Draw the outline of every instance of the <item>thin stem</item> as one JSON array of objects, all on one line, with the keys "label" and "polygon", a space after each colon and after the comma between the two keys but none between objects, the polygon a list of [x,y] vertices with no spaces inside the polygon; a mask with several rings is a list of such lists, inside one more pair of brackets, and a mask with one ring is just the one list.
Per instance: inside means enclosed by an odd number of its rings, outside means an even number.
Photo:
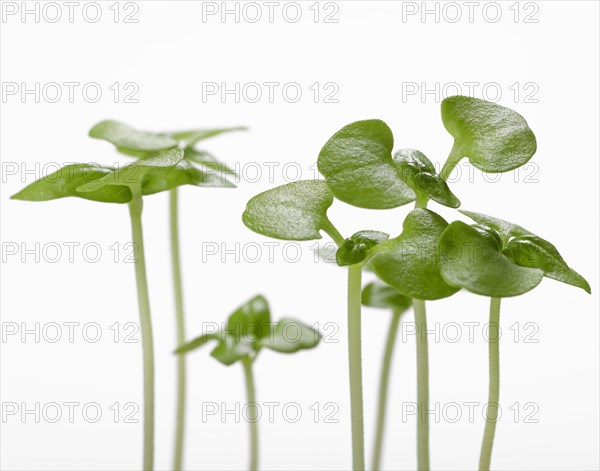
[{"label": "thin stem", "polygon": [[479,468],[480,471],[488,471],[490,467],[493,444],[498,416],[499,402],[500,377],[499,358],[499,322],[501,298],[491,298],[490,307],[489,334],[488,345],[489,343],[489,386],[488,405],[486,415],[486,421],[480,457]]},{"label": "thin stem", "polygon": [[244,369],[247,395],[248,405],[248,417],[250,433],[250,460],[249,471],[255,471],[258,469],[258,429],[257,406],[255,392],[255,388],[252,369],[252,360],[245,356],[242,360],[242,364]]},{"label": "thin stem", "polygon": [[388,332],[383,358],[380,379],[375,441],[372,464],[373,471],[380,470],[380,465],[382,453],[386,411],[388,392],[389,379],[393,354],[399,324],[401,316],[401,311],[394,310]]},{"label": "thin stem", "polygon": [[320,225],[322,225],[321,229],[327,233],[334,241],[336,245],[341,246],[345,239],[326,216]]},{"label": "thin stem", "polygon": [[445,181],[447,180],[451,173],[462,158],[463,157],[461,148],[455,144],[454,144],[452,149],[442,169],[439,174],[441,178]]},{"label": "thin stem", "polygon": [[146,270],[141,216],[143,207],[141,192],[133,190],[133,198],[129,205],[132,228],[132,239],[137,251],[137,257],[135,265],[141,333],[142,337],[144,382],[144,441],[143,470],[148,471],[153,470],[154,452],[154,355],[152,327]]},{"label": "thin stem", "polygon": [[429,374],[426,315],[425,300],[413,299],[413,306],[416,325],[419,336],[417,340],[417,408],[418,412],[417,427],[418,470],[423,471],[429,470],[429,425],[428,421],[429,399],[429,389],[428,380]]},{"label": "thin stem", "polygon": [[[170,228],[172,271],[175,302],[176,328],[177,335],[176,336],[177,346],[182,345],[185,341],[185,324],[181,268],[181,263],[179,243],[178,202],[178,190],[175,188],[170,191]],[[173,469],[177,471],[181,470],[183,466],[183,447],[184,441],[185,419],[186,385],[186,355],[177,355],[177,394],[175,439]]]},{"label": "thin stem", "polygon": [[348,267],[348,334],[349,366],[351,409],[353,471],[360,471],[365,470],[364,443],[363,403],[362,380],[361,335],[361,287],[362,267],[360,263]]}]

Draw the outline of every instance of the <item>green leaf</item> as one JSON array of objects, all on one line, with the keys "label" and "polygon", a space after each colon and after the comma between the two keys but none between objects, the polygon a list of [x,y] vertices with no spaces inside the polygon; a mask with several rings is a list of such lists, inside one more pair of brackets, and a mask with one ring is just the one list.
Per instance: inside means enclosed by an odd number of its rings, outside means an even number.
[{"label": "green leaf", "polygon": [[542,270],[520,266],[501,252],[495,239],[484,234],[479,230],[460,221],[455,221],[446,228],[440,240],[440,271],[445,281],[453,286],[465,288],[474,293],[487,296],[500,298],[520,295],[536,287],[542,279],[544,274]]},{"label": "green leaf", "polygon": [[529,161],[536,151],[537,146],[535,137],[524,118],[516,112],[503,106],[480,99],[463,96],[453,96],[443,100],[441,107],[442,119],[445,127],[454,138],[454,147],[453,152],[458,160],[463,157],[467,157],[476,168],[488,172],[505,172],[519,167]]},{"label": "green leaf", "polygon": [[382,280],[404,295],[413,298],[427,300],[434,300],[447,297],[457,292],[458,288],[450,286],[442,279],[439,270],[439,238],[448,225],[442,217],[427,209],[418,208],[411,211],[404,221],[402,234],[398,237],[382,243],[379,247],[371,262],[374,271]]},{"label": "green leaf", "polygon": [[326,211],[333,202],[333,196],[324,181],[314,180],[309,180],[290,183],[259,194],[249,200],[242,217],[244,224],[253,231],[266,236],[286,240],[309,240],[322,238],[320,232],[326,219]]},{"label": "green leaf", "polygon": [[227,333],[234,336],[236,342],[256,343],[259,339],[268,335],[270,330],[271,319],[269,306],[267,301],[262,295],[257,295],[241,306],[233,313],[229,317],[227,323]]},{"label": "green leaf", "polygon": [[318,168],[336,198],[352,205],[364,208],[383,209],[398,207],[414,200],[415,194],[402,180],[392,158],[393,136],[389,127],[382,120],[366,120],[352,123],[344,127],[332,136],[322,149],[318,158]]},{"label": "green leaf", "polygon": [[129,188],[120,186],[104,186],[89,192],[81,192],[78,187],[99,180],[112,173],[114,169],[88,164],[74,164],[63,167],[55,172],[32,183],[19,192],[12,196],[12,199],[32,201],[45,201],[67,197],[77,197],[100,202],[125,203],[130,201],[132,196]]},{"label": "green leaf", "polygon": [[475,212],[461,211],[465,215],[482,225],[487,226],[497,231],[503,242],[503,253],[517,264],[524,267],[542,269],[546,277],[581,288],[591,294],[591,289],[588,282],[578,273],[569,267],[553,244],[518,225],[496,218]]},{"label": "green leaf", "polygon": [[184,159],[188,160],[201,165],[208,168],[212,169],[217,170],[223,173],[232,175],[236,175],[236,172],[221,162],[214,156],[210,153],[205,151],[192,149],[193,148],[185,148]]},{"label": "green leaf", "polygon": [[260,340],[260,346],[282,353],[294,353],[300,350],[313,348],[319,344],[321,336],[318,331],[299,321],[291,318],[283,318],[278,322],[272,326],[270,334]]},{"label": "green leaf", "polygon": [[500,219],[474,212],[463,210],[458,211],[483,226],[486,226],[495,230],[499,235],[504,243],[508,242],[509,239],[513,237],[532,235],[534,235],[522,227]]},{"label": "green leaf", "polygon": [[199,141],[220,135],[221,134],[236,131],[244,131],[248,129],[245,127],[233,127],[231,128],[205,129],[182,131],[170,133],[172,137],[182,142],[182,145],[189,148]]},{"label": "green leaf", "polygon": [[144,175],[142,179],[142,195],[148,195],[169,190],[176,187],[184,185],[191,185],[201,187],[213,187],[234,188],[235,186],[224,177],[210,172],[205,172],[195,167],[188,162],[183,161],[174,167],[149,169]]},{"label": "green leaf", "polygon": [[176,349],[174,353],[179,355],[180,354],[184,354],[197,349],[204,345],[211,340],[221,341],[220,333],[211,333],[202,335],[190,341],[185,343]]},{"label": "green leaf", "polygon": [[394,160],[400,170],[403,181],[416,192],[420,193],[441,204],[452,208],[456,208],[460,206],[460,200],[452,193],[447,184],[436,172],[435,168],[431,162],[424,154],[417,150],[409,149],[404,149],[397,151],[394,155]]},{"label": "green leaf", "polygon": [[[144,178],[149,171],[154,175],[165,169],[178,164],[183,158],[183,150],[179,148],[173,148],[155,155],[149,158],[137,161],[116,169],[102,177],[78,187],[76,191],[83,192],[87,192],[96,191],[107,185],[118,185],[130,188],[139,185],[143,186]],[[170,188],[164,188],[162,191]]]},{"label": "green leaf", "polygon": [[371,249],[383,241],[389,238],[389,235],[382,232],[366,230],[367,231],[360,231],[345,240],[336,253],[336,261],[339,266],[347,266],[362,262],[366,258],[369,251]]},{"label": "green leaf", "polygon": [[140,131],[120,122],[112,120],[106,120],[95,125],[89,132],[90,137],[107,141],[115,145],[120,152],[135,156],[143,156],[147,153],[169,149],[178,145],[178,141],[174,138],[164,133],[159,133]]},{"label": "green leaf", "polygon": [[393,310],[399,313],[406,311],[412,304],[412,299],[403,295],[390,286],[380,281],[375,281],[366,285],[362,291],[362,304],[367,306]]},{"label": "green leaf", "polygon": [[225,365],[228,366],[248,355],[254,356],[256,354],[251,343],[236,340],[233,335],[225,335],[222,341],[212,350],[211,355],[220,362]]}]

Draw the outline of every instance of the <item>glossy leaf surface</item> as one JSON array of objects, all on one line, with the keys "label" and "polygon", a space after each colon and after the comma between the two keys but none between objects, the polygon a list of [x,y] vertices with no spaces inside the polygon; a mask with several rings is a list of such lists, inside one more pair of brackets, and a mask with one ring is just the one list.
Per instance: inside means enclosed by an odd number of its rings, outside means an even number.
[{"label": "glossy leaf surface", "polygon": [[440,299],[454,294],[458,289],[447,284],[440,275],[439,266],[439,238],[448,225],[443,218],[430,210],[418,208],[411,211],[404,221],[402,234],[381,244],[371,262],[374,271],[382,280],[404,295],[413,298],[427,300]]},{"label": "glossy leaf surface", "polygon": [[536,151],[537,146],[535,137],[524,118],[515,111],[497,104],[476,98],[461,96],[446,97],[442,102],[441,112],[444,125],[448,131],[454,138],[454,151],[458,158],[467,157],[475,167],[487,172],[503,172],[515,169],[529,161]]},{"label": "glossy leaf surface", "polygon": [[382,232],[366,230],[367,231],[360,231],[347,238],[339,248],[336,253],[336,261],[339,266],[347,266],[362,262],[366,258],[369,251],[371,249],[380,243],[389,238],[389,235]]},{"label": "glossy leaf surface", "polygon": [[446,282],[454,286],[465,288],[474,293],[487,296],[500,298],[520,295],[532,289],[540,283],[544,274],[542,270],[520,266],[501,252],[502,248],[495,239],[479,230],[460,221],[454,221],[444,232],[440,240],[441,255],[440,260],[440,267],[441,273]]},{"label": "glossy leaf surface", "polygon": [[249,200],[242,217],[244,224],[253,231],[266,236],[286,240],[309,240],[322,238],[320,232],[326,217],[326,212],[333,202],[333,196],[324,181],[314,180],[307,180],[290,183],[259,194]]},{"label": "glossy leaf surface", "polygon": [[414,200],[415,194],[402,180],[392,158],[393,136],[388,126],[382,120],[364,120],[347,125],[332,136],[322,149],[318,158],[318,168],[336,198],[352,205],[364,208],[381,209],[392,208],[403,205]]},{"label": "glossy leaf surface", "polygon": [[420,193],[441,204],[452,208],[456,208],[460,206],[460,201],[451,191],[447,184],[436,172],[435,168],[431,162],[424,154],[417,150],[409,149],[404,149],[397,151],[394,155],[394,159],[400,171],[401,177],[414,191]]},{"label": "glossy leaf surface", "polygon": [[496,218],[482,214],[468,211],[460,211],[481,225],[487,226],[497,231],[503,242],[502,252],[517,264],[524,267],[541,269],[546,277],[578,287],[590,293],[591,289],[588,282],[578,273],[569,267],[553,244],[518,225]]},{"label": "glossy leaf surface", "polygon": [[248,128],[242,127],[233,127],[231,128],[204,129],[174,132],[169,134],[175,139],[182,142],[180,143],[185,147],[191,147],[197,142],[229,132],[246,130]]}]

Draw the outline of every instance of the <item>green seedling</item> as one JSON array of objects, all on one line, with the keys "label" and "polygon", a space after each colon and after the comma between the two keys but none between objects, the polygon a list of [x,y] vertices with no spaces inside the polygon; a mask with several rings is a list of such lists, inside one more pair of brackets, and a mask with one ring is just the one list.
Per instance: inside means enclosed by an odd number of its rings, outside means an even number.
[{"label": "green seedling", "polygon": [[517,225],[485,215],[466,211],[460,211],[477,223],[469,226],[461,221],[453,222],[446,228],[440,239],[440,267],[442,277],[450,284],[491,298],[489,326],[489,392],[487,414],[479,465],[480,470],[488,470],[490,466],[498,412],[500,380],[499,371],[499,322],[501,298],[521,295],[533,289],[546,277],[577,287],[591,293],[590,286],[584,278],[568,266],[554,245]]},{"label": "green seedling", "polygon": [[220,362],[227,366],[239,361],[243,367],[245,377],[249,414],[248,420],[250,429],[250,459],[249,470],[254,471],[258,469],[258,429],[257,406],[253,370],[253,365],[261,349],[265,348],[282,353],[294,353],[301,350],[314,348],[319,342],[321,337],[318,331],[299,321],[289,318],[284,318],[275,323],[271,321],[270,309],[266,299],[262,296],[258,295],[249,300],[230,315],[227,321],[225,330],[214,333],[204,334],[179,347],[175,352],[180,356],[196,349],[211,341],[216,341],[218,345],[212,350],[211,355]]},{"label": "green seedling", "polygon": [[132,240],[137,250],[137,257],[135,265],[143,352],[144,382],[144,437],[143,470],[152,470],[154,461],[154,363],[153,338],[142,226],[143,196],[169,190],[185,184],[197,185],[205,182],[205,174],[198,170],[183,163],[184,151],[179,147],[155,152],[144,159],[119,168],[106,167],[88,164],[79,164],[69,165],[31,184],[12,197],[14,199],[32,201],[45,201],[68,197],[77,197],[100,202],[128,204],[132,228]]},{"label": "green seedling", "polygon": [[389,286],[379,281],[375,281],[370,283],[363,288],[362,295],[362,305],[384,309],[391,310],[392,316],[385,345],[381,369],[378,396],[376,428],[375,429],[375,441],[372,460],[372,470],[375,471],[379,470],[381,461],[384,438],[384,434],[389,382],[393,353],[402,314],[411,307],[412,299],[402,295]]},{"label": "green seedling", "polygon": [[[403,295],[412,298],[417,329],[422,333],[427,331],[425,301],[445,298],[457,292],[461,287],[450,283],[442,276],[440,268],[439,239],[449,226],[442,217],[426,208],[430,200],[451,208],[459,208],[460,202],[447,185],[446,180],[461,159],[466,158],[477,168],[487,172],[504,172],[517,168],[530,160],[536,149],[536,139],[526,122],[518,113],[496,104],[473,98],[457,96],[445,99],[442,104],[442,121],[455,141],[440,174],[436,174],[435,167],[422,152],[411,149],[402,149],[393,154],[394,140],[390,129],[382,120],[364,120],[347,125],[332,136],[322,149],[318,158],[318,168],[326,181],[303,181],[282,186],[257,195],[248,202],[243,220],[247,227],[263,235],[286,240],[308,240],[321,238],[320,230],[326,232],[338,245],[336,259],[339,266],[348,266],[348,336],[352,431],[353,470],[363,470],[364,463],[360,306],[361,268],[369,263],[379,278]],[[375,209],[392,209],[415,200],[415,208],[405,219],[402,233],[395,239],[376,231],[362,231],[345,240],[325,214],[335,198],[360,208]],[[420,335],[417,342],[418,470],[429,470],[429,429],[427,413],[429,397],[428,376],[428,352],[426,335]]]},{"label": "green seedling", "polygon": [[[197,142],[228,132],[246,129],[241,127],[229,128],[196,130],[166,133],[157,133],[138,130],[117,121],[108,120],[98,123],[88,132],[91,137],[111,142],[121,154],[146,159],[154,152],[179,147],[184,150],[184,161],[179,165],[197,176],[195,186],[210,187],[235,187],[227,180],[226,175],[235,175],[234,171],[221,162],[210,153],[197,148]],[[173,285],[174,289],[176,329],[177,335],[176,339],[177,345],[182,344],[186,338],[180,246],[179,225],[179,193],[177,187],[170,189],[169,219]],[[175,436],[173,466],[174,471],[182,469],[185,423],[186,395],[186,365],[184,356],[178,356],[177,361],[177,395]]]}]

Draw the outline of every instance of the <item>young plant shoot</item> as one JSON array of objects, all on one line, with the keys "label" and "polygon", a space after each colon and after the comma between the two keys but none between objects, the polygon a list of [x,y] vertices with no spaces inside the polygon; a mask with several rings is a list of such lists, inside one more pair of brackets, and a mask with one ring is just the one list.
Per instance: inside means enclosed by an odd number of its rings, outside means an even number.
[{"label": "young plant shoot", "polygon": [[30,201],[45,201],[68,197],[77,197],[100,202],[128,204],[131,218],[133,244],[137,249],[137,259],[135,264],[143,353],[144,381],[144,437],[143,470],[153,470],[154,434],[154,364],[153,339],[142,227],[143,196],[170,190],[184,184],[201,185],[206,181],[206,174],[182,161],[184,154],[184,150],[177,147],[154,152],[142,160],[117,168],[86,164],[69,165],[31,184],[11,198]]},{"label": "young plant shoot", "polygon": [[489,394],[486,421],[480,456],[479,469],[483,471],[490,469],[492,450],[498,416],[500,379],[499,372],[499,322],[501,298],[520,295],[533,289],[546,277],[577,287],[591,293],[590,286],[584,278],[568,266],[557,250],[552,244],[517,225],[485,215],[466,211],[460,211],[477,223],[469,226],[461,221],[453,222],[446,228],[440,240],[441,258],[440,262],[441,274],[448,283],[491,298],[489,323],[490,327],[489,340]]},{"label": "young plant shoot", "polygon": [[[228,132],[246,129],[241,127],[197,130],[166,133],[156,133],[138,130],[117,121],[107,120],[99,123],[90,130],[89,135],[94,138],[104,140],[113,144],[119,152],[126,155],[146,159],[155,152],[177,147],[183,148],[185,161],[179,164],[204,177],[194,185],[204,187],[235,187],[224,175],[236,173],[205,150],[196,149],[196,145],[199,141]],[[178,188],[174,187],[170,192],[169,218],[172,271],[175,303],[176,337],[176,344],[181,345],[186,339],[179,231]],[[177,389],[176,418],[173,469],[177,471],[183,469],[183,455],[186,401],[186,368],[184,356],[177,356]]]},{"label": "young plant shoot", "polygon": [[389,286],[379,281],[374,281],[364,287],[362,293],[362,305],[391,310],[392,316],[384,351],[382,362],[380,381],[379,386],[375,434],[375,441],[371,468],[374,471],[378,471],[380,467],[384,438],[384,434],[389,382],[394,348],[396,341],[398,328],[402,314],[411,307],[412,299],[402,295]]},{"label": "young plant shoot", "polygon": [[[442,104],[442,119],[445,127],[454,139],[453,147],[439,175],[427,157],[419,150],[403,149],[392,155],[394,142],[392,132],[382,120],[359,121],[345,126],[327,142],[319,154],[318,167],[326,182],[304,181],[282,186],[258,195],[249,201],[242,219],[249,228],[264,235],[285,240],[307,240],[321,238],[320,231],[328,233],[339,247],[335,257],[339,266],[348,266],[348,322],[351,407],[352,415],[353,470],[364,469],[363,418],[360,331],[360,283],[362,266],[369,263],[379,278],[403,295],[411,298],[419,336],[417,343],[417,452],[419,470],[429,470],[429,429],[427,413],[429,407],[427,331],[425,301],[443,299],[455,293],[464,286],[441,273],[439,240],[449,226],[444,218],[427,208],[429,200],[454,209],[461,204],[445,181],[462,158],[468,158],[472,165],[483,171],[495,173],[510,171],[528,162],[537,150],[535,136],[522,116],[508,108],[476,98],[456,96],[445,99]],[[357,207],[371,209],[391,209],[415,200],[415,207],[404,220],[402,234],[390,240],[387,235],[376,231],[361,231],[347,239],[343,238],[327,217],[326,213],[334,198]]]},{"label": "young plant shoot", "polygon": [[257,405],[253,372],[253,365],[259,353],[263,347],[282,353],[294,353],[300,350],[314,348],[320,341],[320,333],[302,322],[289,318],[283,318],[277,322],[272,322],[269,306],[266,299],[262,296],[258,295],[249,300],[230,315],[227,321],[225,330],[219,332],[202,335],[178,348],[175,353],[182,355],[196,349],[213,340],[217,342],[216,347],[212,350],[211,355],[220,362],[227,366],[239,361],[243,367],[246,385],[248,405],[250,440],[250,455],[249,470],[254,471],[258,469],[259,458]]}]

